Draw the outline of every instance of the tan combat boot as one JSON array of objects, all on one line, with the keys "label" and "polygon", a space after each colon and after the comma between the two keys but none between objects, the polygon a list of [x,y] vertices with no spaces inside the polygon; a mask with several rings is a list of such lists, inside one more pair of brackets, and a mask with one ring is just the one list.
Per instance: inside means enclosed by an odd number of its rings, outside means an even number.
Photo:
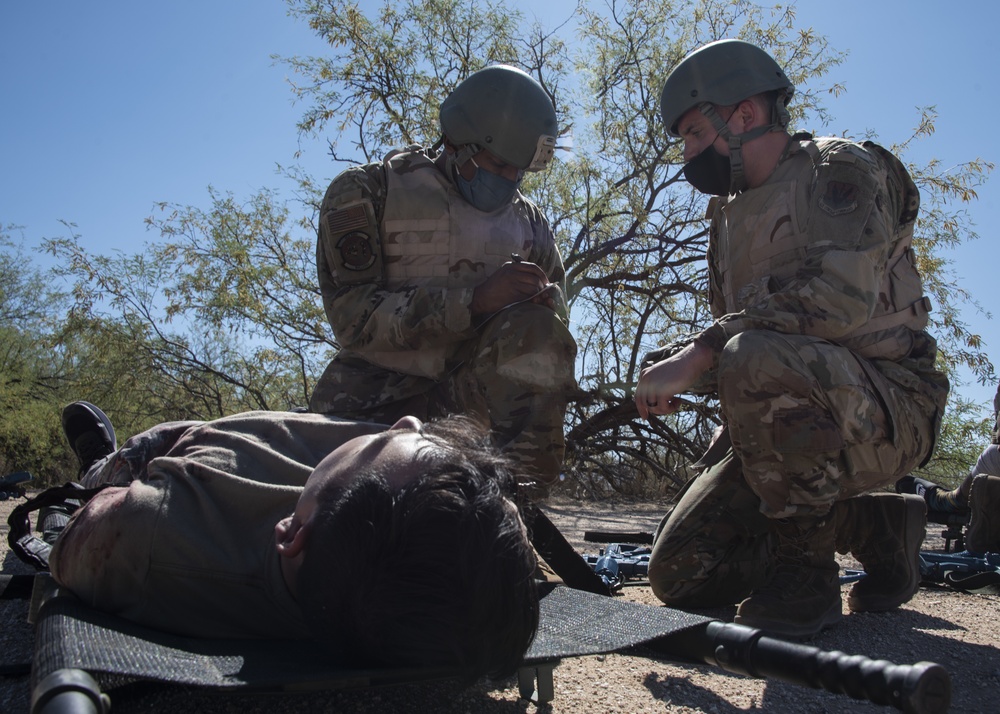
[{"label": "tan combat boot", "polygon": [[1000,552],[1000,477],[981,474],[973,478],[969,494],[970,521],[966,534],[966,547],[968,551],[975,553]]},{"label": "tan combat boot", "polygon": [[920,587],[920,550],[925,535],[926,521],[926,505],[923,497],[910,494],[877,493],[859,496],[836,503],[832,512],[836,530],[836,550],[842,554],[850,552],[864,567],[867,576],[853,584],[848,596],[848,608],[854,612],[881,612],[893,609],[910,600]]},{"label": "tan combat boot", "polygon": [[739,605],[734,622],[782,636],[797,638],[809,637],[840,621],[842,617],[839,577],[839,567],[835,561],[833,519],[828,516],[822,518],[802,517],[774,521],[777,541],[774,566],[770,578]]}]

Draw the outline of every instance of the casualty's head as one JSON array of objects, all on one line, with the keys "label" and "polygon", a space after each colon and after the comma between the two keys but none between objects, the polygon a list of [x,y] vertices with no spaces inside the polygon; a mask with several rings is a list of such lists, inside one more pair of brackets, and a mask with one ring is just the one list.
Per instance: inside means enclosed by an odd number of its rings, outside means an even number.
[{"label": "casualty's head", "polygon": [[523,71],[509,65],[493,65],[472,74],[455,88],[440,106],[440,124],[449,158],[449,168],[463,197],[478,209],[487,212],[498,210],[511,202],[525,172],[543,171],[553,158],[558,132],[556,113],[551,99],[540,83]]},{"label": "casualty's head", "polygon": [[540,612],[534,575],[537,562],[514,499],[515,479],[511,461],[494,448],[487,433],[468,418],[454,417],[426,424],[408,416],[387,430],[362,436],[343,444],[319,464],[308,481],[294,513],[276,527],[279,553],[299,562],[293,590],[314,635],[353,664],[388,667],[443,666],[458,668],[473,676],[504,676],[516,670],[535,634]]},{"label": "casualty's head", "polygon": [[757,46],[740,40],[726,39],[709,43],[690,53],[670,73],[662,90],[660,105],[661,114],[669,135],[684,139],[685,177],[693,186],[704,193],[722,195],[738,192],[747,187],[743,149],[746,144],[770,132],[784,132],[790,119],[786,107],[794,91],[794,87],[783,70],[769,54]]}]

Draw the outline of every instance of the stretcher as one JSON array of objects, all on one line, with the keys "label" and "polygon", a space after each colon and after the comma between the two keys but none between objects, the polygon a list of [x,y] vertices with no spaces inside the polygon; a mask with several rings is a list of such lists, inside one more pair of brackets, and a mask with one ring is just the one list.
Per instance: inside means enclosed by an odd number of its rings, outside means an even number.
[{"label": "stretcher", "polygon": [[[362,669],[343,666],[318,646],[298,641],[212,640],[177,636],[155,631],[88,607],[56,585],[46,573],[33,576],[6,576],[8,592],[26,592],[16,579],[33,578],[31,617],[36,629],[35,650],[31,671],[31,714],[107,714],[117,691],[145,682],[210,688],[224,692],[271,693],[368,688],[394,684],[461,678],[464,673],[446,668]],[[771,678],[863,699],[917,714],[946,712],[950,702],[950,677],[944,668],[935,663],[896,664],[767,637],[758,630],[666,607],[643,605],[550,583],[542,583],[540,629],[517,674],[520,697],[541,704],[553,701],[558,663],[568,658],[615,652],[680,663],[707,664],[750,677]]]}]

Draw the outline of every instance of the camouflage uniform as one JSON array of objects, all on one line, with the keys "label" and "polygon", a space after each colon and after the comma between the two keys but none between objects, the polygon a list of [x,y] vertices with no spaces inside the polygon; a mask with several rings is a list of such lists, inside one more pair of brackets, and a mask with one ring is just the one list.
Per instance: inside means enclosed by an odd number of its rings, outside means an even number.
[{"label": "camouflage uniform", "polygon": [[994,424],[991,442],[980,455],[970,474],[970,478],[979,474],[983,474],[1000,477],[1000,385],[993,400],[994,412]]},{"label": "camouflage uniform", "polygon": [[1000,477],[1000,385],[994,399],[994,425],[991,443],[984,449],[963,485],[978,475],[986,475]]},{"label": "camouflage uniform", "polygon": [[1000,385],[998,385],[998,389],[993,401],[994,411],[994,424],[992,434],[992,443],[995,444],[1000,445]]},{"label": "camouflage uniform", "polygon": [[910,247],[919,201],[918,191],[897,159],[877,145],[795,135],[767,183],[730,198],[712,199],[709,211],[712,220],[708,253],[711,305],[716,322],[694,338],[713,349],[716,358],[704,389],[717,392],[726,429],[698,464],[704,469],[682,491],[676,506],[661,522],[648,571],[653,589],[666,603],[683,606],[737,603],[766,581],[775,519],[826,516],[834,503],[891,483],[930,457],[948,392],[948,381],[934,366],[936,343],[926,332],[928,306]]},{"label": "camouflage uniform", "polygon": [[[568,329],[564,295],[566,274],[546,218],[535,205],[518,193],[510,205],[486,214],[465,201],[429,152],[411,147],[390,154],[381,162],[351,168],[332,181],[321,208],[317,263],[325,310],[341,348],[320,379],[310,399],[310,410],[356,419],[391,423],[405,414],[425,419],[454,412],[477,415],[492,428],[497,443],[547,483],[557,479],[564,451],[563,424],[567,396],[575,384],[573,373],[576,345]],[[560,309],[556,311],[527,301],[474,320],[469,308],[475,288],[512,257],[514,252],[545,270]]]}]

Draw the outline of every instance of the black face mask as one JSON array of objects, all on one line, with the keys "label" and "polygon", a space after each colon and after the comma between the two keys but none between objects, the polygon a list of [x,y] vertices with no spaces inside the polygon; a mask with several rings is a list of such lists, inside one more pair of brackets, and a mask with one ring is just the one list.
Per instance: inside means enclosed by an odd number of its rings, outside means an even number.
[{"label": "black face mask", "polygon": [[701,192],[714,195],[728,195],[731,184],[731,164],[729,156],[722,155],[711,144],[686,164],[683,170],[684,177],[692,186]]}]

